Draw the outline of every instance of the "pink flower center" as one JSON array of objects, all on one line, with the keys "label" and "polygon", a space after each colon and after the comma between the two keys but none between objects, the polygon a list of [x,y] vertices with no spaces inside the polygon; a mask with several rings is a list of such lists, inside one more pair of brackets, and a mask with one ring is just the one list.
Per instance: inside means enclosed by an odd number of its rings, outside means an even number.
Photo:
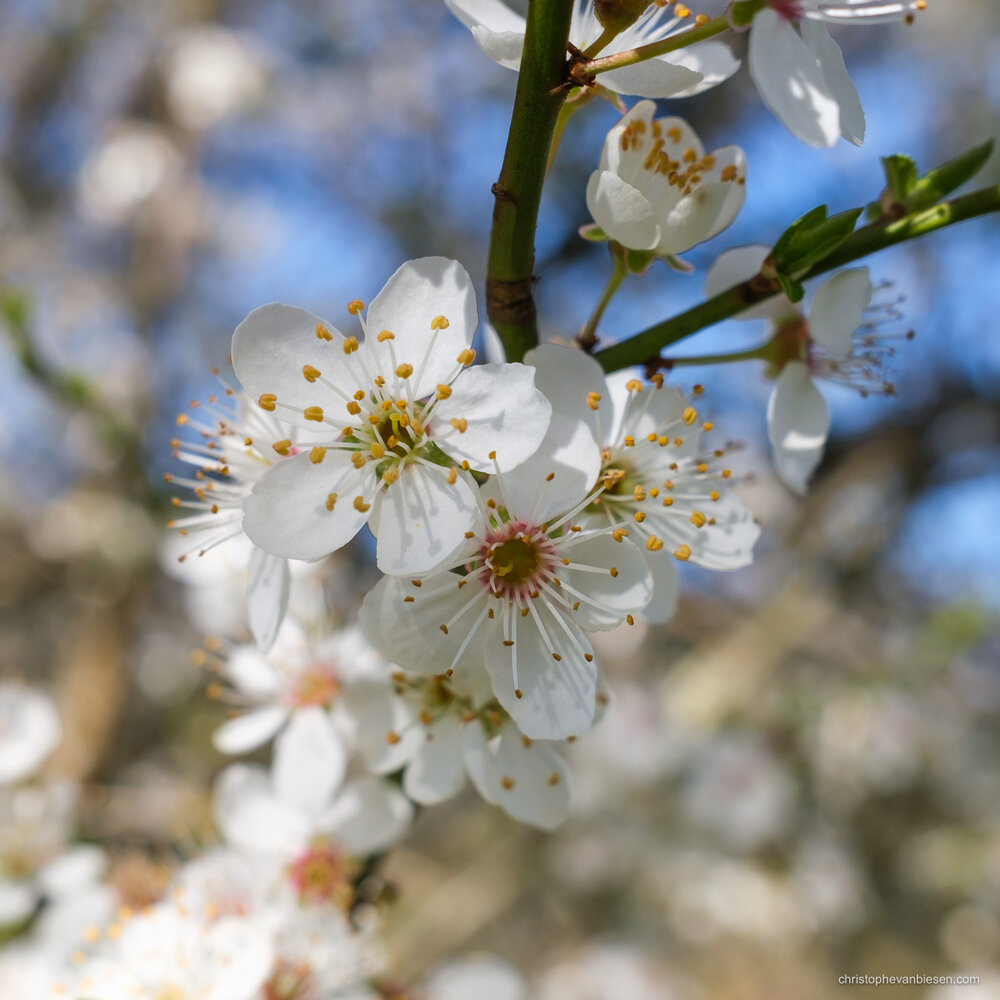
[{"label": "pink flower center", "polygon": [[330,903],[345,910],[350,904],[354,896],[350,880],[350,860],[328,842],[318,842],[288,866],[288,876],[302,902],[312,904]]},{"label": "pink flower center", "polygon": [[263,1000],[313,1000],[317,996],[315,981],[308,964],[302,963],[291,963],[283,960],[279,960],[271,977],[263,986]]},{"label": "pink flower center", "polygon": [[336,699],[341,689],[341,684],[332,666],[328,664],[317,664],[297,676],[291,697],[294,705],[301,708],[312,706],[328,707]]},{"label": "pink flower center", "polygon": [[803,6],[801,0],[769,0],[770,6],[783,18],[788,21],[801,19],[804,15]]},{"label": "pink flower center", "polygon": [[484,569],[488,571],[488,577],[484,572],[480,578],[494,594],[511,599],[528,598],[537,590],[542,576],[558,562],[552,542],[538,528],[522,522],[510,522],[489,533],[480,549]]}]

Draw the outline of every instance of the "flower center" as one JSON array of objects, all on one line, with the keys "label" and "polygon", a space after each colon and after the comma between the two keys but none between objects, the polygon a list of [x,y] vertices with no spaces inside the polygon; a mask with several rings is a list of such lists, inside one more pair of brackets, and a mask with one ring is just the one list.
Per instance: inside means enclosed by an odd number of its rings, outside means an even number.
[{"label": "flower center", "polygon": [[333,668],[328,665],[318,665],[300,674],[297,678],[291,698],[297,707],[318,706],[327,707],[336,699],[342,687]]},{"label": "flower center", "polygon": [[777,377],[788,363],[794,361],[807,361],[809,346],[809,329],[807,320],[803,317],[795,317],[779,325],[773,335],[768,349],[769,372],[773,377]]},{"label": "flower center", "polygon": [[535,591],[544,572],[556,562],[555,551],[550,540],[535,527],[529,527],[525,522],[509,522],[488,535],[480,551],[484,566],[489,572],[489,577],[485,579],[491,591],[499,597],[515,599],[529,597]]},{"label": "flower center", "polygon": [[284,960],[279,960],[271,977],[263,986],[263,1000],[311,1000],[316,996],[315,981],[309,966],[304,963],[291,963]]},{"label": "flower center", "polygon": [[350,864],[347,858],[328,842],[318,842],[289,866],[289,877],[302,902],[312,904],[331,903],[345,910],[354,899],[350,881]]}]

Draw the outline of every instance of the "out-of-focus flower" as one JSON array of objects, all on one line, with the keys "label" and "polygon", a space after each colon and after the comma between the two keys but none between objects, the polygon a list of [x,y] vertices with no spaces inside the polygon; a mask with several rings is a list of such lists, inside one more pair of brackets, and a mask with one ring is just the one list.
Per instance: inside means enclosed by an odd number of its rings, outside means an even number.
[{"label": "out-of-focus flower", "polygon": [[526,1000],[527,995],[525,983],[519,972],[508,963],[496,956],[483,954],[465,957],[451,961],[434,969],[428,977],[425,993],[428,1000]]},{"label": "out-of-focus flower", "polygon": [[166,100],[173,115],[188,128],[201,129],[209,127],[259,97],[264,90],[265,80],[260,61],[249,46],[237,35],[218,25],[202,25],[179,33],[170,41],[163,67]]},{"label": "out-of-focus flower", "polygon": [[182,165],[181,154],[161,130],[150,125],[123,124],[87,158],[81,170],[78,190],[82,211],[96,221],[110,225],[122,224],[140,206],[178,180]]},{"label": "out-of-focus flower", "polygon": [[676,561],[688,561],[713,570],[733,570],[750,564],[759,529],[748,510],[727,490],[728,470],[711,471],[716,452],[701,447],[701,433],[713,429],[678,389],[663,386],[662,377],[646,387],[638,379],[606,379],[600,365],[581,350],[545,344],[527,353],[526,361],[537,368],[536,382],[552,403],[555,421],[569,419],[586,423],[601,447],[600,479],[605,489],[581,514],[581,524],[606,526],[621,536],[634,536],[654,581],[653,595],[643,613],[655,623],[670,620],[676,607],[678,588]]},{"label": "out-of-focus flower", "polygon": [[851,23],[870,24],[906,18],[926,8],[927,0],[773,0],[772,7],[785,12],[787,16],[825,21],[832,23]]},{"label": "out-of-focus flower", "polygon": [[[903,337],[875,332],[885,307],[872,304],[874,289],[867,266],[837,271],[816,289],[807,315],[782,295],[743,313],[740,318],[770,317],[773,329],[769,360],[778,380],[768,402],[767,419],[776,472],[789,488],[802,495],[806,492],[808,480],[822,459],[829,430],[829,413],[825,400],[812,380],[817,377],[856,389],[863,395],[894,393],[894,386],[884,378],[884,361],[894,352],[888,342]],[[716,261],[705,279],[706,294],[714,295],[757,274],[770,249],[757,245],[726,250]],[[889,318],[896,318],[890,307]]]},{"label": "out-of-focus flower", "polygon": [[[651,98],[684,97],[699,93],[725,80],[738,69],[739,63],[725,44],[709,41],[675,52],[601,74],[598,81],[614,92]],[[500,65],[515,70],[519,69],[526,25],[525,19],[513,11],[501,0],[444,0],[449,9],[471,32],[476,42],[485,54]],[[623,51],[662,40],[683,27],[683,20],[661,7],[652,4],[648,11],[614,39],[614,51]],[[584,51],[601,36],[603,31],[590,0],[576,0],[568,41]]]},{"label": "out-of-focus flower", "polygon": [[638,549],[611,527],[586,530],[577,519],[594,494],[582,488],[574,471],[567,473],[543,450],[507,474],[495,476],[482,490],[478,520],[449,568],[421,578],[386,577],[365,597],[359,618],[368,639],[388,658],[409,669],[428,674],[454,673],[461,678],[486,666],[496,698],[528,738],[557,740],[584,732],[594,720],[598,668],[583,629],[601,631],[614,628],[646,606],[652,589],[652,578]]},{"label": "out-of-focus flower", "polygon": [[[535,451],[547,431],[550,407],[535,385],[533,369],[511,364],[470,367],[476,355],[470,347],[478,321],[473,285],[461,264],[444,258],[424,258],[401,265],[368,309],[364,343],[343,334],[306,311],[274,304],[257,309],[235,330],[232,353],[237,376],[262,407],[306,428],[327,427],[329,440],[268,470],[246,500],[244,526],[256,544],[277,555],[313,560],[346,544],[366,522],[378,539],[377,562],[384,573],[421,573],[443,564],[460,545],[476,518],[475,485],[459,470],[508,471]],[[349,311],[358,316],[364,305],[355,301]]]},{"label": "out-of-focus flower", "polygon": [[10,681],[0,681],[0,786],[13,783],[33,776],[61,741],[61,728],[58,714],[52,699],[43,691]]},{"label": "out-of-focus flower", "polygon": [[575,950],[571,955],[555,964],[543,973],[535,991],[536,1000],[624,1000],[692,1000],[699,993],[692,993],[682,984],[671,980],[650,956],[635,948],[622,945],[589,944]]},{"label": "out-of-focus flower", "polygon": [[232,699],[248,710],[222,723],[213,736],[214,746],[225,754],[245,754],[276,737],[272,766],[277,776],[286,773],[311,782],[315,788],[327,787],[331,794],[341,783],[346,772],[348,752],[345,734],[350,727],[339,699],[345,685],[360,676],[388,675],[388,667],[354,627],[311,641],[297,625],[287,620],[270,652],[266,655],[249,646],[236,647],[225,659],[224,676],[233,686]]},{"label": "out-of-focus flower", "polygon": [[680,118],[653,119],[657,106],[651,101],[640,101],[607,133],[598,168],[590,177],[586,193],[587,205],[596,223],[606,236],[629,248],[664,255],[678,254],[712,237],[730,225],[744,202],[746,170],[744,152],[737,146],[727,146],[706,154],[696,133]]}]

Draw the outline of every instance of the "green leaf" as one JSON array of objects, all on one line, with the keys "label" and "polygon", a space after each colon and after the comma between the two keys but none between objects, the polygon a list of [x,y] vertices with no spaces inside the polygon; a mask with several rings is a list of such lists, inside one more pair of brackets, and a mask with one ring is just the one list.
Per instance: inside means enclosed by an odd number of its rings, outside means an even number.
[{"label": "green leaf", "polygon": [[826,207],[822,206],[795,222],[782,236],[772,254],[777,272],[794,276],[805,272],[831,254],[854,230],[863,208],[852,209],[826,218]]},{"label": "green leaf", "polygon": [[994,146],[993,139],[985,143],[936,168],[929,171],[917,180],[911,189],[904,203],[910,212],[922,210],[931,207],[974,176],[983,166],[991,156]]},{"label": "green leaf", "polygon": [[821,205],[811,210],[788,226],[774,246],[772,253],[776,262],[780,260],[797,236],[824,221],[827,217],[827,205]]},{"label": "green leaf", "polygon": [[779,272],[777,278],[784,294],[793,303],[801,301],[804,296],[805,292],[804,286],[798,281],[783,272]]},{"label": "green leaf", "polygon": [[905,202],[919,177],[919,172],[915,161],[911,158],[902,154],[894,154],[882,158],[883,169],[886,177],[887,187],[893,198],[900,202]]},{"label": "green leaf", "polygon": [[593,242],[607,242],[609,239],[608,235],[596,224],[588,224],[580,227],[578,231],[579,235],[586,240]]}]

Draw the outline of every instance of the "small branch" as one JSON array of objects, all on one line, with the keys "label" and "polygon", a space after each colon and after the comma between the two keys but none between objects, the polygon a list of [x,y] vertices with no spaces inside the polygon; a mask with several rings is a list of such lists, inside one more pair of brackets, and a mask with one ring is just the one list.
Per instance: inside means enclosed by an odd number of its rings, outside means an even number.
[{"label": "small branch", "polygon": [[585,350],[590,351],[595,347],[598,341],[596,334],[598,324],[608,305],[624,280],[628,273],[625,258],[625,250],[618,245],[613,243],[609,245],[613,268],[607,284],[591,316],[577,339],[579,343]]},{"label": "small branch", "polygon": [[506,150],[500,176],[493,188],[495,200],[487,274],[486,294],[488,315],[504,345],[508,360],[517,362],[538,340],[536,311],[532,293],[535,229],[551,146],[561,107],[568,94],[564,79],[568,38],[574,0],[530,0],[525,38]]},{"label": "small branch", "polygon": [[[659,364],[661,350],[779,293],[779,283],[758,275],[688,310],[598,352],[594,356],[608,373],[637,364]],[[864,227],[851,235],[831,254],[799,279],[804,281],[851,263],[884,249],[978,216],[1000,211],[1000,185],[995,185],[951,200],[887,224],[878,223]]]},{"label": "small branch", "polygon": [[584,65],[579,72],[583,72],[591,79],[598,74],[625,67],[672,52],[676,51],[718,35],[729,29],[730,25],[725,14],[685,31],[674,34],[662,40],[594,59]]}]

